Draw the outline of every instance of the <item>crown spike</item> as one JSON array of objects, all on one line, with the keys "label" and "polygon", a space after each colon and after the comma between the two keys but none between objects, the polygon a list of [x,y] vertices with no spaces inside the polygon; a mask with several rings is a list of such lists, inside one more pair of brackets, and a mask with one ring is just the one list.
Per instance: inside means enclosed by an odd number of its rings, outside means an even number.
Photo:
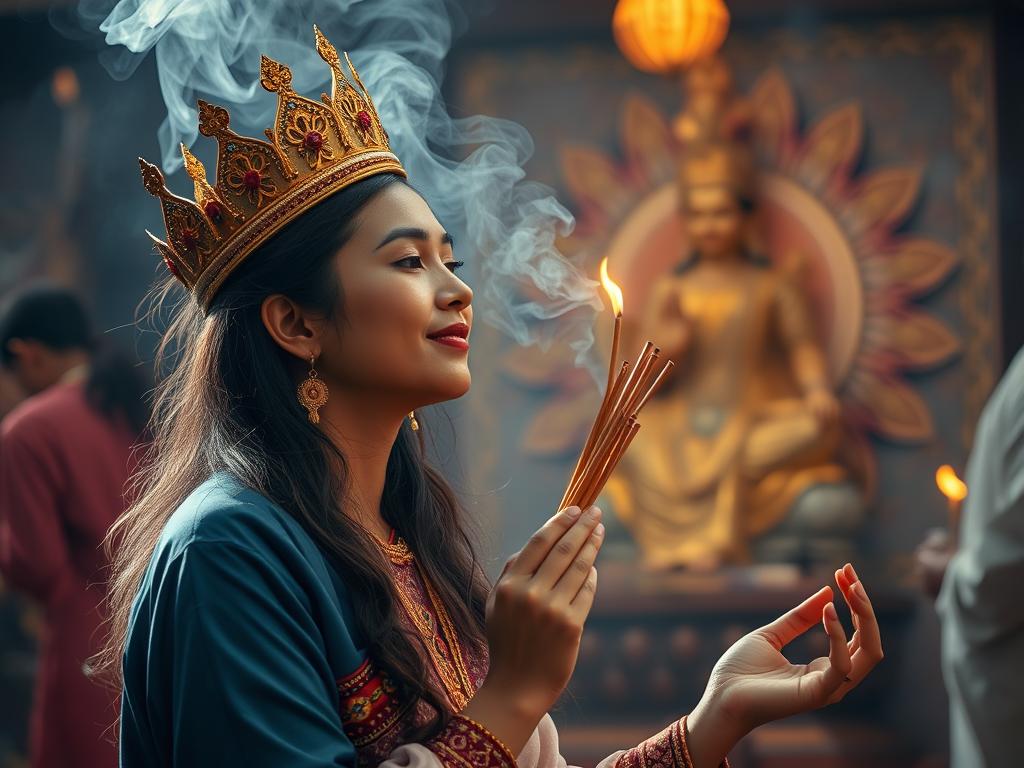
[{"label": "crown spike", "polygon": [[193,181],[195,199],[212,225],[219,226],[225,224],[224,209],[235,219],[243,220],[244,217],[239,210],[220,195],[216,191],[208,182],[204,165],[189,149],[183,142],[181,148],[185,169],[187,173]]},{"label": "crown spike", "polygon": [[206,136],[214,136],[224,131],[229,129],[230,119],[230,115],[224,108],[199,99],[197,101],[199,117],[199,131]]},{"label": "crown spike", "polygon": [[314,31],[316,44],[316,49],[321,58],[333,68],[340,66],[338,54],[336,49],[323,34],[315,23],[313,27]]},{"label": "crown spike", "polygon": [[264,55],[261,55],[261,86],[269,92],[283,92],[291,90],[292,74],[290,68]]},{"label": "crown spike", "polygon": [[210,186],[207,181],[205,168],[199,159],[193,155],[189,149],[184,143],[180,143],[180,147],[186,172],[196,185],[198,190],[200,187],[204,190]]},{"label": "crown spike", "polygon": [[138,160],[140,165],[144,187],[152,195],[158,197],[163,197],[170,194],[166,186],[163,175],[157,166],[147,161],[143,158],[139,156]]},{"label": "crown spike", "polygon": [[360,77],[351,60],[347,51],[343,53],[345,60],[356,84],[358,85],[363,94],[369,103],[369,95]]},{"label": "crown spike", "polygon": [[332,69],[333,80],[331,97],[333,101],[339,98],[338,92],[342,87],[354,91],[356,90],[342,69],[339,56],[336,49],[323,34],[315,24],[314,27],[317,52],[321,57]]},{"label": "crown spike", "polygon": [[180,143],[180,147],[186,172],[193,182],[194,188],[194,196],[197,204],[202,208],[209,199],[215,198],[215,194],[207,180],[205,168],[199,159],[193,155],[184,143]]},{"label": "crown spike", "polygon": [[376,129],[378,135],[378,139],[383,143],[387,143],[388,139],[387,135],[380,120],[375,106],[368,92],[350,58],[347,52],[344,53],[345,60],[352,74],[355,81],[361,90],[365,101],[365,107],[373,117],[372,121]]}]

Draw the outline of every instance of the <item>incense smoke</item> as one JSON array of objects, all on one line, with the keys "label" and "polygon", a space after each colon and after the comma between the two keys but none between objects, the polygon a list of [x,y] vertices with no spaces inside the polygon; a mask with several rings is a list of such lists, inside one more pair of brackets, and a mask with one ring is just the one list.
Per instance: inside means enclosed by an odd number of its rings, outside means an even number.
[{"label": "incense smoke", "polygon": [[533,141],[523,126],[487,115],[456,119],[449,116],[439,91],[454,24],[464,27],[466,20],[459,8],[444,0],[123,0],[83,0],[77,11],[85,26],[101,29],[111,47],[101,57],[114,78],[127,78],[150,50],[154,50],[167,114],[159,133],[163,166],[169,172],[181,167],[178,142],[192,145],[197,136],[196,97],[203,97],[230,109],[233,129],[257,138],[272,121],[277,98],[261,89],[258,78],[260,52],[292,67],[295,90],[315,98],[329,83],[329,70],[314,51],[312,25],[315,21],[339,50],[349,50],[389,132],[392,146],[408,171],[411,183],[421,192],[459,244],[460,256],[469,253],[479,317],[495,325],[521,344],[547,344],[555,337],[565,338],[577,352],[578,361],[596,365],[586,354],[592,345],[594,312],[602,307],[594,282],[555,248],[554,237],[570,233],[575,220],[547,186],[525,180],[524,165],[533,152]]}]

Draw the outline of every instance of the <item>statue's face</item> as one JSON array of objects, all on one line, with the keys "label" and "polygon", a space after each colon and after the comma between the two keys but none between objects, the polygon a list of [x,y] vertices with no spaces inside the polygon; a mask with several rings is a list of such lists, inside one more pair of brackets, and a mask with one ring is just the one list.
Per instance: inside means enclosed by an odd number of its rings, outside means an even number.
[{"label": "statue's face", "polygon": [[704,259],[718,259],[737,255],[741,248],[745,215],[734,192],[723,186],[696,186],[687,189],[683,209],[684,221],[691,247]]}]

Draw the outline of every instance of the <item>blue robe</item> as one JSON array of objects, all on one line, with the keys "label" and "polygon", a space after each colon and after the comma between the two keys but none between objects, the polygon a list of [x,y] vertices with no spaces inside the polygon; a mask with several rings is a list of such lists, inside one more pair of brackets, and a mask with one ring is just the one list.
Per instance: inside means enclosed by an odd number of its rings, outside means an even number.
[{"label": "blue robe", "polygon": [[132,608],[124,656],[120,765],[126,768],[141,766],[229,767],[353,765],[357,754],[341,723],[337,682],[355,670],[367,657],[361,639],[353,634],[352,608],[346,588],[314,542],[294,518],[261,495],[238,484],[226,474],[217,474],[197,488],[171,517],[158,542]]}]

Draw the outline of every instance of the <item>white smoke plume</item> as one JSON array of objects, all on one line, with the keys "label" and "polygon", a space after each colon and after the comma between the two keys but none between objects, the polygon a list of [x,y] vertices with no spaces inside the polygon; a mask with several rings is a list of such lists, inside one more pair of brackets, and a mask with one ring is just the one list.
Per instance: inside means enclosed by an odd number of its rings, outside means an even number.
[{"label": "white smoke plume", "polygon": [[510,121],[484,116],[454,119],[449,116],[439,90],[455,24],[465,26],[466,18],[458,7],[444,0],[81,0],[77,11],[84,26],[101,29],[109,46],[102,58],[113,77],[126,78],[150,50],[154,51],[167,115],[159,131],[163,166],[169,173],[182,165],[177,142],[191,145],[197,137],[196,97],[227,106],[232,115],[232,129],[256,137],[272,122],[276,99],[258,85],[259,54],[263,53],[292,67],[295,90],[315,98],[328,83],[329,70],[315,53],[312,26],[315,22],[339,50],[349,50],[413,184],[429,202],[444,225],[455,234],[459,255],[468,255],[476,289],[478,317],[492,323],[522,344],[547,344],[556,336],[569,341],[580,361],[596,366],[590,354],[594,313],[601,308],[596,284],[554,247],[555,236],[570,233],[574,218],[546,186],[526,180],[523,167],[534,149],[527,129]]}]

